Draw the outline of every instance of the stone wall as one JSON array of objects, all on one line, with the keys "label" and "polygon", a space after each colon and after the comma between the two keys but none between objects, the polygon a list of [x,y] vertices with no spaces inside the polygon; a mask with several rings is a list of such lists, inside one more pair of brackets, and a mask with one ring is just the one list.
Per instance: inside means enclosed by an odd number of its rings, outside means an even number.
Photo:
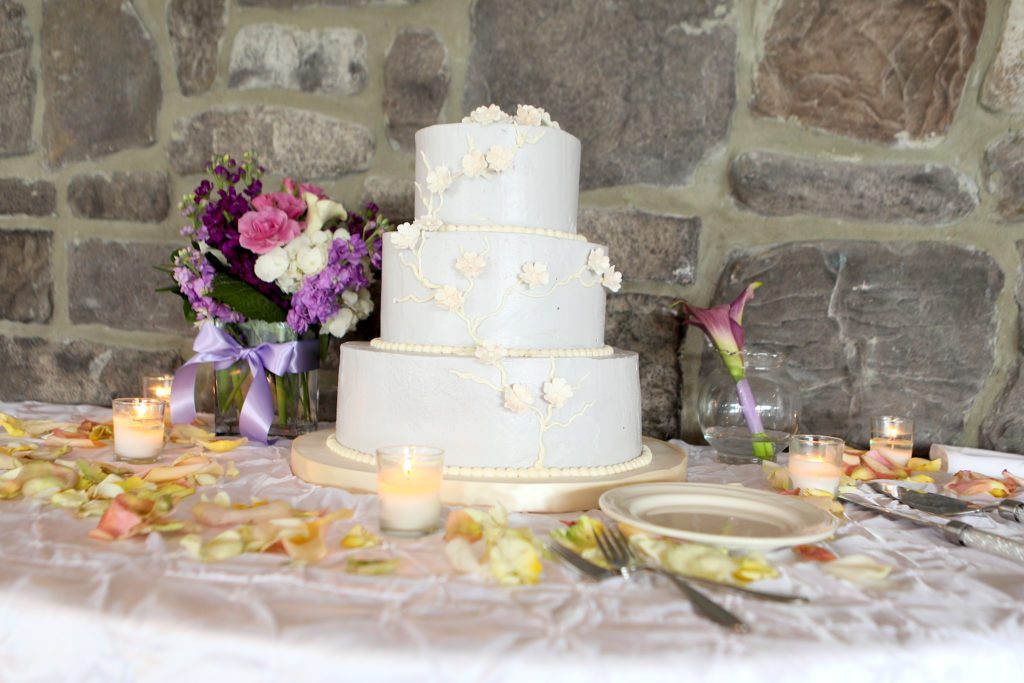
[{"label": "stone wall", "polygon": [[[646,428],[653,435],[698,435],[694,411],[703,340],[684,331],[666,306],[680,296],[700,304],[725,301],[754,277],[766,282],[748,311],[749,339],[758,346],[786,351],[806,396],[805,429],[863,439],[866,416],[889,410],[918,416],[922,439],[1024,449],[1024,366],[1021,362],[1021,263],[1024,250],[1024,136],[1018,135],[1024,104],[1024,0],[636,0],[0,0],[0,399],[100,402],[135,389],[141,372],[173,368],[190,347],[177,298],[152,291],[164,282],[155,270],[177,240],[176,198],[190,189],[210,153],[259,149],[273,171],[317,179],[348,205],[372,196],[397,222],[412,214],[413,132],[426,124],[457,119],[477,104],[541,105],[583,142],[581,231],[608,245],[627,279],[622,293],[608,300],[609,342],[641,352]],[[326,373],[325,405],[331,405],[333,377]]]}]

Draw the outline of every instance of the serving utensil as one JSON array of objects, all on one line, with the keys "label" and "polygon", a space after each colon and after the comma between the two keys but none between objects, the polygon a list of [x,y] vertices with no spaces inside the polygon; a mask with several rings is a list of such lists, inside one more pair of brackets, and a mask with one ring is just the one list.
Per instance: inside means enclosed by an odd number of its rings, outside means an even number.
[{"label": "serving utensil", "polygon": [[1024,502],[1010,499],[1005,499],[990,505],[983,505],[940,494],[927,492],[885,481],[872,481],[867,484],[873,490],[921,511],[940,516],[947,517],[978,513],[997,512],[1001,518],[1024,524]]},{"label": "serving utensil", "polygon": [[883,507],[865,498],[845,492],[837,496],[842,500],[894,519],[909,521],[918,525],[930,527],[941,531],[946,540],[954,544],[973,548],[994,554],[1024,564],[1024,543],[1008,538],[980,530],[957,520],[951,520],[939,522],[932,518]]}]

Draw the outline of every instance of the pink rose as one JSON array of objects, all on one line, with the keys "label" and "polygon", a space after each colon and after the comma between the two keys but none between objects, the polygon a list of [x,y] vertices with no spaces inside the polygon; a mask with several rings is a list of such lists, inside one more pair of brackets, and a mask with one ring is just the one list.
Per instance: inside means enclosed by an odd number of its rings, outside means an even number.
[{"label": "pink rose", "polygon": [[285,177],[283,181],[284,186],[289,193],[296,196],[301,197],[306,193],[311,193],[317,196],[318,199],[326,199],[328,198],[324,190],[318,186],[310,183],[299,183],[297,187],[293,179],[289,177]]},{"label": "pink rose", "polygon": [[253,207],[258,211],[274,208],[279,209],[285,212],[290,219],[298,219],[306,210],[306,203],[292,195],[285,192],[277,192],[275,193],[263,194],[256,197],[252,200]]},{"label": "pink rose", "polygon": [[243,215],[239,221],[240,245],[257,254],[264,254],[279,246],[286,244],[300,234],[302,229],[299,223],[289,217],[283,210],[275,208],[270,208],[259,211],[251,211]]}]

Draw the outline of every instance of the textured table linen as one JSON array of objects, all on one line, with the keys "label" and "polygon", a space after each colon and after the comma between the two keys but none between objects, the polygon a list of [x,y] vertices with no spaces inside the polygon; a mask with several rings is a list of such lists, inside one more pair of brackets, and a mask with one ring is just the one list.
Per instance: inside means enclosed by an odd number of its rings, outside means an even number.
[{"label": "textured table linen", "polygon": [[[857,510],[830,545],[839,555],[862,553],[895,567],[887,588],[864,589],[826,575],[816,563],[798,563],[788,549],[769,554],[783,578],[757,584],[760,589],[803,592],[814,600],[810,605],[783,605],[715,594],[755,627],[752,635],[732,635],[697,617],[663,580],[585,582],[559,564],[547,562],[540,585],[510,589],[454,574],[443,557],[441,537],[387,541],[386,551],[402,559],[395,576],[361,577],[344,573],[348,551],[335,551],[320,566],[296,567],[276,556],[245,556],[219,564],[201,564],[186,556],[173,536],[104,543],[86,537],[97,519],[79,520],[65,510],[21,500],[0,502],[0,681],[404,681],[684,681],[861,681],[1024,680],[1024,569],[1006,560],[946,543],[935,533]],[[290,475],[287,442],[267,447],[247,447],[219,457],[235,460],[242,475],[201,492],[227,491],[236,502],[254,497],[283,499],[300,508],[354,508],[355,520],[336,524],[329,538],[332,549],[353,522],[376,528],[376,498],[307,484]],[[758,466],[721,466],[707,448],[690,448],[690,480],[702,482],[737,481],[764,488]],[[109,418],[109,409],[0,402],[0,410],[26,418]],[[512,525],[528,525],[542,537],[562,519],[576,516],[512,515]],[[1024,528],[982,518],[976,524],[1024,538]],[[91,458],[110,459],[109,449],[75,452]]]}]

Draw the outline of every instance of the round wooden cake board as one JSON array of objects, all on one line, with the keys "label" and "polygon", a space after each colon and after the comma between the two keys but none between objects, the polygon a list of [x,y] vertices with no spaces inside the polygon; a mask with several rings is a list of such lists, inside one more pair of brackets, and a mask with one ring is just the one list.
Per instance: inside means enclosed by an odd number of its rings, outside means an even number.
[{"label": "round wooden cake board", "polygon": [[[442,500],[445,504],[490,506],[500,503],[509,511],[534,512],[565,512],[597,509],[599,496],[607,490],[625,485],[644,482],[686,481],[687,455],[683,450],[669,443],[644,436],[643,442],[651,449],[652,462],[643,468],[604,477],[554,477],[543,479],[445,477],[442,486]],[[334,430],[324,430],[299,437],[293,442],[290,461],[293,474],[310,483],[368,492],[376,491],[376,467],[342,457],[327,446],[327,438]]]}]

